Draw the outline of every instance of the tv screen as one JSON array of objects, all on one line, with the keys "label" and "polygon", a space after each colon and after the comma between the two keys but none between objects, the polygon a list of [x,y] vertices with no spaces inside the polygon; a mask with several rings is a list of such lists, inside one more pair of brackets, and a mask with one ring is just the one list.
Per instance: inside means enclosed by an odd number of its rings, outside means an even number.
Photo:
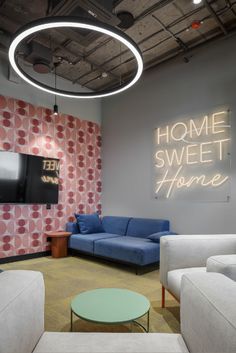
[{"label": "tv screen", "polygon": [[59,171],[59,160],[54,158],[43,157],[5,151],[0,151],[0,203],[39,204],[53,204],[58,203],[58,193]]}]

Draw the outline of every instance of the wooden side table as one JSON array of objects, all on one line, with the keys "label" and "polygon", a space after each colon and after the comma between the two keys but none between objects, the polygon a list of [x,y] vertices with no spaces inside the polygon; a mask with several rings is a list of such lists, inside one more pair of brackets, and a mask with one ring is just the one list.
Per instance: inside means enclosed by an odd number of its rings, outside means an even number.
[{"label": "wooden side table", "polygon": [[51,231],[45,233],[47,236],[51,238],[51,248],[52,256],[53,258],[57,258],[66,257],[67,255],[67,251],[68,245],[67,247],[68,241],[68,237],[72,234],[71,232],[59,231]]}]

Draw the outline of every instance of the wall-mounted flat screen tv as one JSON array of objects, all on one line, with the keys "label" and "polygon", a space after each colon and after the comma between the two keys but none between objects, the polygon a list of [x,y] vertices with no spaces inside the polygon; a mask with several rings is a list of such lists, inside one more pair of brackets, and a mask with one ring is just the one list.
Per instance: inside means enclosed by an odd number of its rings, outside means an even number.
[{"label": "wall-mounted flat screen tv", "polygon": [[54,204],[58,203],[58,193],[59,171],[59,159],[38,156],[4,151],[0,151],[0,203],[36,204]]}]

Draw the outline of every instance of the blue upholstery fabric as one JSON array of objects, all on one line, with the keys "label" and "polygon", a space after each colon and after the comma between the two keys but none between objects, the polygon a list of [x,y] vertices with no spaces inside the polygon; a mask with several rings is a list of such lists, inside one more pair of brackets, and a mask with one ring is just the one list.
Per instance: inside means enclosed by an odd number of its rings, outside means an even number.
[{"label": "blue upholstery fabric", "polygon": [[169,235],[169,221],[165,220],[123,217],[111,216],[105,216],[102,220],[102,225],[104,229],[101,233],[85,234],[79,234],[78,224],[74,222],[67,223],[66,229],[74,234],[69,238],[69,248],[92,254],[109,258],[119,261],[123,261],[142,266],[158,262],[159,258],[160,244],[147,238],[150,234],[161,232],[162,236],[167,231]]},{"label": "blue upholstery fabric", "polygon": [[162,231],[164,232],[160,232],[149,235],[147,238],[154,242],[159,243],[160,243],[160,239],[162,236],[171,235],[176,235],[178,234],[173,232],[167,231]]},{"label": "blue upholstery fabric", "polygon": [[79,232],[79,228],[77,222],[68,222],[66,225],[66,230],[67,232],[71,232],[73,234],[78,234]]},{"label": "blue upholstery fabric", "polygon": [[154,263],[159,261],[159,244],[153,242],[147,239],[136,238],[127,236],[121,236],[116,238],[99,240],[94,243],[94,254],[114,259],[123,261],[142,266],[149,264]]},{"label": "blue upholstery fabric", "polygon": [[104,216],[102,220],[102,225],[105,232],[110,233],[121,235],[125,235],[127,230],[128,224],[131,218],[129,217],[108,216]]},{"label": "blue upholstery fabric", "polygon": [[93,213],[95,214],[75,214],[75,216],[79,225],[80,233],[83,234],[88,234],[99,233],[104,232],[101,221],[97,213]]},{"label": "blue upholstery fabric", "polygon": [[169,221],[165,220],[157,219],[134,218],[132,218],[129,223],[128,226],[126,234],[128,236],[141,238],[145,238],[151,234],[163,231],[169,231]]},{"label": "blue upholstery fabric", "polygon": [[68,247],[77,250],[82,251],[93,254],[94,252],[94,245],[97,240],[102,239],[117,237],[119,237],[119,236],[115,234],[101,233],[96,233],[92,234],[74,234],[69,238]]}]

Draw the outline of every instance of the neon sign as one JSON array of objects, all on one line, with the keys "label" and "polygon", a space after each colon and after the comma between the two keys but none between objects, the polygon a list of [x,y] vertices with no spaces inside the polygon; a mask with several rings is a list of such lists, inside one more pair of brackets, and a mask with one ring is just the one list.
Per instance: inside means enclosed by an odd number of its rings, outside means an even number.
[{"label": "neon sign", "polygon": [[58,184],[59,182],[59,166],[60,168],[59,161],[57,160],[49,159],[45,159],[41,162],[43,163],[42,167],[43,171],[50,174],[51,175],[43,175],[42,174],[41,179],[43,183]]},{"label": "neon sign", "polygon": [[155,150],[154,154],[155,172],[155,192],[156,198],[169,198],[173,195],[180,195],[180,191],[189,192],[197,189],[198,191],[205,190],[212,190],[220,187],[226,183],[230,178],[224,169],[225,162],[229,160],[229,147],[230,143],[229,130],[229,113],[226,109],[211,114],[205,115],[196,119],[190,119],[186,121],[178,121],[171,125],[167,125],[164,127],[160,127],[155,130]]}]

